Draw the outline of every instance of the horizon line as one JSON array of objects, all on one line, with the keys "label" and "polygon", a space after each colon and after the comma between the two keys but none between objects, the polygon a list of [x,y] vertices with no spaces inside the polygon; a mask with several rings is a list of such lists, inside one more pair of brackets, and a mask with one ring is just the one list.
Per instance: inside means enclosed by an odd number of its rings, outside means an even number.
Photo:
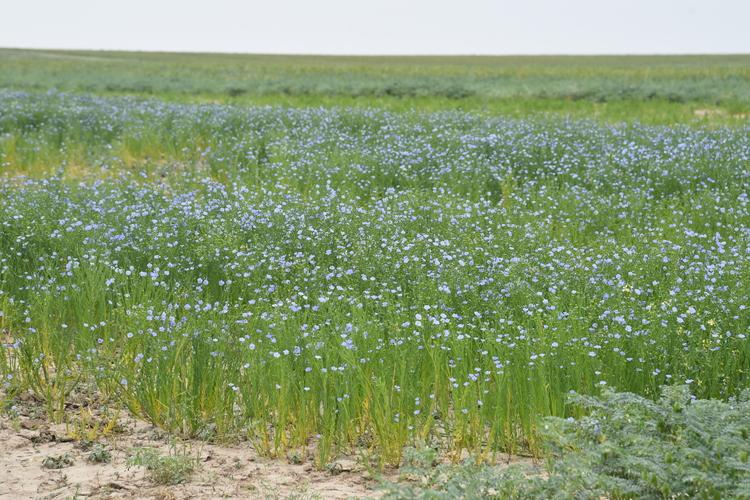
[{"label": "horizon line", "polygon": [[109,52],[156,54],[218,55],[276,56],[299,57],[361,57],[365,58],[400,57],[408,58],[413,57],[483,57],[685,57],[708,56],[750,56],[750,52],[659,52],[585,53],[489,53],[330,53],[308,52],[260,52],[198,50],[186,49],[175,50],[153,49],[124,49],[102,48],[58,47],[34,47],[0,46],[0,50],[39,51]]}]

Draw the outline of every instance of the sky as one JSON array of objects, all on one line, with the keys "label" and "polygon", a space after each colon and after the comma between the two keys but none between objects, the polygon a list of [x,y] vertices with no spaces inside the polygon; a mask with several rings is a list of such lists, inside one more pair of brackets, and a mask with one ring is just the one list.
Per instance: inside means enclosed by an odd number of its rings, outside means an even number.
[{"label": "sky", "polygon": [[213,52],[329,54],[669,54],[696,53],[750,53],[750,0],[458,0],[265,0],[0,0],[0,47],[102,49]]}]

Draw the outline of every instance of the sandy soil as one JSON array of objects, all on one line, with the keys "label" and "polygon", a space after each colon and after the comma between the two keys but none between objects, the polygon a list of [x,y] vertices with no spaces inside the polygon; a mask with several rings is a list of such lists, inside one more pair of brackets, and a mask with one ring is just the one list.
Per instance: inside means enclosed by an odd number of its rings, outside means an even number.
[{"label": "sandy soil", "polygon": [[[218,445],[196,440],[176,440],[163,431],[127,414],[118,413],[114,415],[105,409],[96,393],[74,394],[65,415],[66,424],[51,424],[41,402],[28,392],[15,398],[12,412],[0,414],[0,500],[21,499],[61,499],[80,498],[103,499],[158,499],[163,500],[233,498],[270,499],[280,498],[313,499],[377,498],[383,495],[377,488],[379,482],[355,456],[338,458],[326,472],[314,468],[308,455],[300,465],[285,459],[271,459],[261,456],[246,442],[233,445]],[[196,470],[181,484],[170,486],[158,485],[144,467],[127,464],[137,448],[152,448],[165,457],[177,451],[197,462]],[[85,440],[97,435],[97,444],[109,452],[111,459],[106,463],[94,463],[89,460],[94,444]],[[506,456],[497,462],[497,467],[506,467],[512,463],[534,464],[530,458]],[[389,480],[399,479],[398,470],[388,469],[377,474]],[[7,398],[0,390],[0,401]],[[109,424],[108,432],[101,432]]]},{"label": "sandy soil", "polygon": [[[108,438],[100,441],[111,454],[111,462],[99,464],[88,462],[90,451],[71,439],[71,429],[63,424],[52,425],[36,412],[20,409],[18,418],[0,417],[0,499],[129,498],[172,499],[253,498],[317,498],[332,499],[355,498],[377,498],[380,494],[373,488],[378,484],[355,459],[338,459],[334,473],[315,470],[311,464],[294,465],[286,461],[261,458],[247,443],[231,446],[220,446],[196,441],[180,442],[180,449],[186,448],[200,463],[187,482],[174,486],[159,486],[152,481],[143,467],[128,467],[127,461],[135,447],[152,447],[167,455],[175,446],[164,433],[149,425],[131,418],[119,418],[117,431]],[[74,463],[59,469],[49,469],[43,465],[47,457],[59,457],[67,453]]]}]

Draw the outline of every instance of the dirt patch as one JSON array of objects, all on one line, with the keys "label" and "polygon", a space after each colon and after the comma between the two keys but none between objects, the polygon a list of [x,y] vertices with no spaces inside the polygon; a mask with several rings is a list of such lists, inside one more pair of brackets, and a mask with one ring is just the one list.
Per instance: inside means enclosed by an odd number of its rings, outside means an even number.
[{"label": "dirt patch", "polygon": [[693,113],[698,117],[709,117],[724,116],[727,114],[724,110],[712,108],[702,108],[700,109],[695,109]]},{"label": "dirt patch", "polygon": [[[297,465],[261,457],[246,443],[234,446],[221,446],[195,441],[180,441],[178,448],[196,462],[196,469],[183,484],[167,486],[156,485],[144,467],[128,465],[134,449],[150,448],[167,457],[176,449],[176,444],[156,428],[131,418],[121,419],[119,431],[110,438],[99,441],[97,448],[71,439],[69,429],[64,425],[50,425],[43,419],[24,416],[12,419],[0,416],[0,499],[127,498],[177,499],[240,498],[377,498],[380,494],[373,489],[378,483],[353,459],[340,459],[334,473],[318,471],[309,464]],[[106,451],[108,463],[92,463],[92,453]]]},{"label": "dirt patch", "polygon": [[[15,396],[9,412],[0,414],[0,500],[21,499],[66,499],[73,498],[116,499],[127,498],[171,500],[183,499],[248,498],[340,499],[381,497],[378,477],[391,481],[399,479],[399,470],[390,468],[383,471],[370,470],[358,456],[340,456],[323,470],[314,467],[309,453],[292,454],[286,459],[271,459],[258,454],[249,442],[219,445],[198,440],[179,439],[125,412],[109,409],[95,390],[87,391],[80,387],[64,410],[67,424],[51,424],[41,399],[27,391]],[[173,469],[160,469],[163,474],[157,475],[142,462],[135,464],[132,459],[139,456],[158,457],[157,462],[164,458]],[[513,463],[535,464],[532,459],[510,455],[496,457],[496,466],[504,468]],[[187,462],[193,472],[184,473],[181,467]],[[179,481],[158,481],[165,478],[172,479],[179,475]],[[450,463],[450,457],[441,457],[440,462]],[[468,457],[465,452],[453,461]],[[6,397],[0,390],[0,402]]]}]

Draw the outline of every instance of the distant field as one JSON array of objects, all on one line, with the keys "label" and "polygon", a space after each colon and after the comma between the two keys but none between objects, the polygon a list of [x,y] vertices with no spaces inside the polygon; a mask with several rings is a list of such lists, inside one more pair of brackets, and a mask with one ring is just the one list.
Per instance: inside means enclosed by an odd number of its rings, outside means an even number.
[{"label": "distant field", "polygon": [[651,123],[745,121],[750,110],[750,55],[717,56],[621,57],[611,56],[477,57],[350,57],[50,51],[0,49],[0,88],[41,91],[50,89],[101,94],[127,94],[182,101],[201,101],[302,106],[377,106],[394,110],[419,109],[427,110],[460,109],[518,116],[545,112],[604,119],[609,121],[634,120]]}]

